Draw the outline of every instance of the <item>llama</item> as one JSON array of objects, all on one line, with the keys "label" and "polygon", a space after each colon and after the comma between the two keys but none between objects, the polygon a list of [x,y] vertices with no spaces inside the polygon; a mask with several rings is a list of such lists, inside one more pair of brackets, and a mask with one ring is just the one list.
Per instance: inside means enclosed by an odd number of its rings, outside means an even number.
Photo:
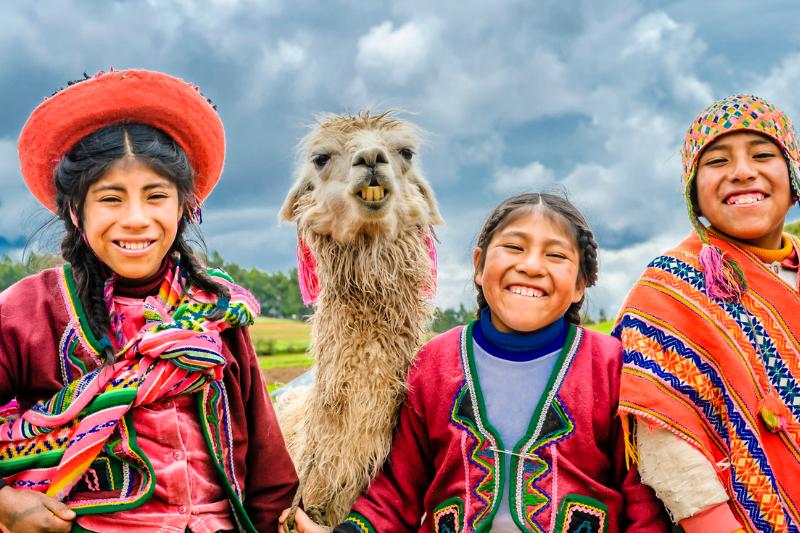
[{"label": "llama", "polygon": [[314,382],[308,389],[286,394],[276,405],[286,441],[301,478],[303,502],[309,515],[320,524],[335,525],[343,519],[358,496],[381,467],[389,451],[399,407],[405,396],[405,381],[410,364],[425,339],[433,308],[428,301],[435,290],[435,259],[432,226],[443,223],[431,188],[420,172],[416,158],[419,129],[390,111],[378,114],[324,115],[300,144],[297,177],[281,209],[280,219],[297,223],[300,242],[301,274],[315,268],[320,289],[311,323],[311,351],[317,355]]}]

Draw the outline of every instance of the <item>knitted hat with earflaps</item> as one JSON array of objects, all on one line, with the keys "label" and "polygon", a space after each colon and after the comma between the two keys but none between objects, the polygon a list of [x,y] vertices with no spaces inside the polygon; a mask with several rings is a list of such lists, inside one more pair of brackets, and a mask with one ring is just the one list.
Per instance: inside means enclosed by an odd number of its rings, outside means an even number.
[{"label": "knitted hat with earflaps", "polygon": [[726,258],[720,249],[710,243],[707,228],[703,225],[694,209],[692,198],[700,155],[711,142],[723,135],[741,131],[751,131],[768,137],[780,147],[785,157],[789,172],[791,195],[796,201],[800,187],[800,156],[798,152],[797,137],[790,119],[780,110],[762,98],[750,95],[734,95],[714,102],[696,117],[685,136],[681,152],[683,164],[686,202],[691,222],[703,244],[698,258],[705,276],[706,292],[709,297],[737,302],[746,288],[746,280],[739,266],[731,258]]}]

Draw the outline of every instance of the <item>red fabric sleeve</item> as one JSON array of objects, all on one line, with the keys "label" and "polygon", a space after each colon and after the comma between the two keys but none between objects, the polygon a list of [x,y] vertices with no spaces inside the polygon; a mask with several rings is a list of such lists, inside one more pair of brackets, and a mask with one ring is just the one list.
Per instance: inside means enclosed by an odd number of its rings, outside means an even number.
[{"label": "red fabric sleeve", "polygon": [[685,533],[701,533],[712,531],[723,533],[730,533],[742,530],[742,527],[727,502],[724,502],[705,509],[679,522]]},{"label": "red fabric sleeve", "polygon": [[398,424],[390,453],[380,473],[354,505],[353,510],[367,518],[378,531],[417,531],[424,512],[424,497],[434,475],[431,446],[426,429],[425,418],[415,401],[415,389],[423,384],[410,378],[410,385],[406,401],[401,407]]},{"label": "red fabric sleeve", "polygon": [[[236,332],[228,346],[240,364],[240,381],[245,423],[247,428],[245,465],[246,469],[244,492],[244,505],[250,519],[257,530],[266,533],[277,532],[279,516],[282,510],[290,506],[298,485],[298,479],[277,421],[247,328],[237,328]],[[236,449],[237,455],[243,452]]]},{"label": "red fabric sleeve", "polygon": [[609,378],[613,399],[614,412],[611,413],[612,421],[612,458],[616,483],[624,499],[624,521],[620,526],[620,530],[630,533],[666,533],[670,531],[671,522],[663,505],[650,487],[642,483],[637,469],[632,463],[630,469],[626,466],[624,435],[621,422],[616,410],[618,398],[622,364],[622,349],[619,345],[619,355],[613,367],[609,369],[612,374]]},{"label": "red fabric sleeve", "polygon": [[3,309],[0,303],[0,408],[5,405],[14,398],[15,394],[13,390],[13,375],[10,363],[10,355],[7,351],[5,343],[6,334],[3,326],[4,322],[3,317]]}]

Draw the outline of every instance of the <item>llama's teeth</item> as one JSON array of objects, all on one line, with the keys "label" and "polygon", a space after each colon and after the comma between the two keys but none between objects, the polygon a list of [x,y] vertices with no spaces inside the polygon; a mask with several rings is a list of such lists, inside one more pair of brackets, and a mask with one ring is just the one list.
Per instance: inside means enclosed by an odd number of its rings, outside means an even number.
[{"label": "llama's teeth", "polygon": [[366,196],[366,200],[371,202],[372,201],[374,200],[374,188],[372,187],[368,187],[367,190]]}]

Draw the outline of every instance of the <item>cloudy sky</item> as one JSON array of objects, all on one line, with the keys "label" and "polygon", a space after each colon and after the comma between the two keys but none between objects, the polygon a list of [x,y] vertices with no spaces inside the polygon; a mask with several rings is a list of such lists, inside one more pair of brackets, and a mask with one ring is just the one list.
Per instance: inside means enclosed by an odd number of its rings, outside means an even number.
[{"label": "cloudy sky", "polygon": [[0,200],[0,253],[15,254],[47,214],[26,190],[18,171],[16,138],[28,114],[42,99],[65,82],[109,67],[158,69],[196,83],[217,105],[227,131],[228,151],[223,179],[206,205],[204,226],[208,248],[246,266],[286,271],[295,264],[293,227],[278,224],[276,213],[290,185],[296,143],[318,112],[355,112],[367,106],[403,108],[430,133],[420,159],[438,198],[447,226],[440,229],[440,306],[472,303],[470,254],[480,225],[493,206],[509,194],[539,189],[565,191],[591,221],[602,249],[600,283],[589,295],[592,312],[613,315],[649,259],[690,231],[681,197],[679,143],[692,118],[713,99],[737,92],[751,92],[769,98],[800,122],[800,31],[800,4],[792,0],[764,2],[762,8],[750,1],[514,1],[456,0],[387,2],[280,0],[192,0],[19,2],[0,3]]}]

